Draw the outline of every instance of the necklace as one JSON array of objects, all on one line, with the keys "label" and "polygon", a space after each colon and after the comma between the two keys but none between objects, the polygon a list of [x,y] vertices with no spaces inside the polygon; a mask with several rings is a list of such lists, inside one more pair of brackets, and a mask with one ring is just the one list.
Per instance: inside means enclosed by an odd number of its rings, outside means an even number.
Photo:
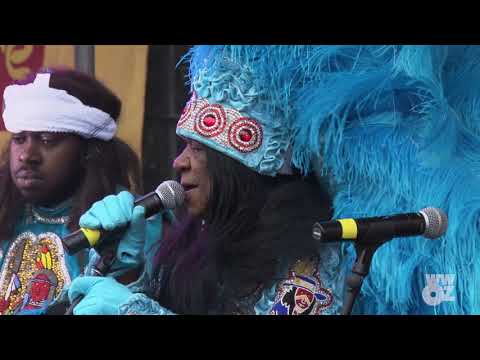
[{"label": "necklace", "polygon": [[37,223],[52,224],[65,224],[69,222],[70,221],[70,217],[68,215],[64,216],[54,217],[49,217],[43,216],[39,213],[29,204],[27,206],[27,221],[34,223],[37,222]]}]

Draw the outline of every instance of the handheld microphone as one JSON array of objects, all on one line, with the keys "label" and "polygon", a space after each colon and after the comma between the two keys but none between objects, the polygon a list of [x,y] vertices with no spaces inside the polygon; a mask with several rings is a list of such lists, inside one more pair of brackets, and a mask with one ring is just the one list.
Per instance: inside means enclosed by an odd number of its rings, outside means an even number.
[{"label": "handheld microphone", "polygon": [[[171,179],[160,184],[156,190],[138,199],[134,202],[134,206],[142,205],[145,209],[145,218],[148,218],[164,209],[173,209],[182,204],[184,200],[184,190],[181,184]],[[94,247],[102,242],[106,238],[122,232],[126,229],[123,227],[112,231],[82,228],[68,235],[62,239],[63,246],[70,255],[74,254],[83,249]]]},{"label": "handheld microphone", "polygon": [[366,243],[370,242],[378,242],[379,239],[386,240],[395,237],[417,236],[421,235],[427,238],[432,239],[438,238],[446,232],[448,225],[448,219],[446,214],[439,208],[428,207],[416,213],[410,213],[388,216],[353,219],[342,219],[323,222],[318,222],[313,225],[313,230],[312,234],[314,239],[323,243],[343,241],[350,241]]}]

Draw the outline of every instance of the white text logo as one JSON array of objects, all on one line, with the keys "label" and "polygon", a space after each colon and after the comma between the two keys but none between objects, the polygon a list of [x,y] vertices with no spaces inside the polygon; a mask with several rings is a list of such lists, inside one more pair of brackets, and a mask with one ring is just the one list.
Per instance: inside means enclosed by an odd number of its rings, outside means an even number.
[{"label": "white text logo", "polygon": [[452,295],[454,287],[455,274],[426,274],[426,278],[427,284],[422,292],[422,296],[426,304],[433,306],[436,306],[445,301],[455,301],[455,297]]}]

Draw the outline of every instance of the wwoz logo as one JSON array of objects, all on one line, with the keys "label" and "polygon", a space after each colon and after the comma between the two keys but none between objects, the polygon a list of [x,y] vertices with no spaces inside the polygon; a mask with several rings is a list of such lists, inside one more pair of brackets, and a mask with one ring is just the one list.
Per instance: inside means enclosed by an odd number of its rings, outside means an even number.
[{"label": "wwoz logo", "polygon": [[426,285],[422,292],[422,296],[426,304],[433,306],[437,306],[443,302],[449,301],[451,302],[455,301],[455,297],[453,295],[454,286],[455,274],[426,274]]}]

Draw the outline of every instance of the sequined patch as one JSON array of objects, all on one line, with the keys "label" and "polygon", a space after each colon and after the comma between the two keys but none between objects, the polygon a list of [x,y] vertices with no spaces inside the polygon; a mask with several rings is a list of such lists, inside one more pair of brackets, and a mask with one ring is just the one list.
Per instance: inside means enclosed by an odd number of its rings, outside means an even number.
[{"label": "sequined patch", "polygon": [[333,302],[333,298],[332,291],[323,286],[317,272],[317,268],[314,258],[297,262],[290,271],[288,279],[279,283],[274,303],[270,312],[273,315],[319,315],[327,308],[331,306]]},{"label": "sequined patch", "polygon": [[71,281],[66,265],[61,240],[56,234],[49,232],[38,235],[28,232],[19,235],[10,247],[5,256],[5,260],[2,267],[0,279],[0,314],[6,315],[18,313],[23,310],[33,310],[42,308],[59,295],[64,286],[69,285]]}]

